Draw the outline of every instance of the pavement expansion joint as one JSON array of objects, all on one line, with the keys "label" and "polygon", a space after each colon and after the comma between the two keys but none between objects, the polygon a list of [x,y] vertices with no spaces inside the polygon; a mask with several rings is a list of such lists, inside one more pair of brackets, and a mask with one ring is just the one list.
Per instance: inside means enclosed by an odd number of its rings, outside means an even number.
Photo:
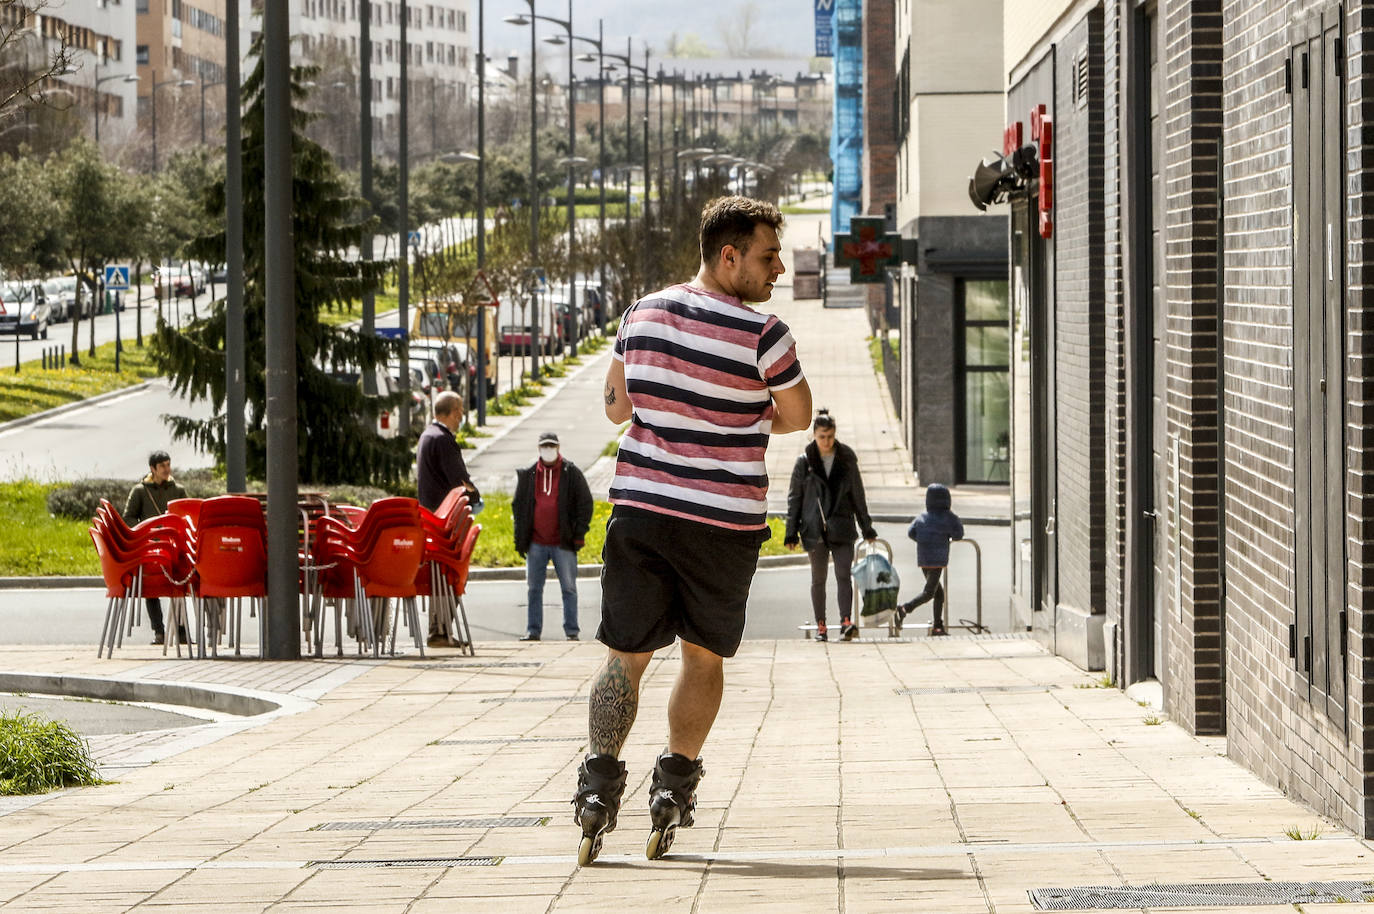
[{"label": "pavement expansion joint", "polygon": [[[1254,846],[1291,844],[1291,838],[1283,836],[1246,838],[1187,840],[1095,841],[992,844],[976,843],[870,848],[794,848],[788,849],[689,853],[685,837],[668,860],[684,863],[728,863],[739,864],[796,860],[843,860],[1011,856],[1026,855],[1061,855],[1072,852],[1093,853],[1108,851],[1194,851],[1200,848],[1235,849]],[[369,864],[373,866],[459,866],[472,864],[438,862],[464,858],[396,858],[368,860],[251,860],[161,859],[78,862],[50,861],[0,865],[0,875],[116,872],[159,870],[211,870],[296,869],[338,864]],[[544,866],[570,863],[576,856],[572,853],[536,855],[507,855],[490,858],[505,866]],[[601,854],[597,862],[644,863],[643,853],[637,848],[633,854]],[[1349,841],[1348,836],[1332,835],[1315,841]],[[570,843],[577,832],[569,827]]]}]

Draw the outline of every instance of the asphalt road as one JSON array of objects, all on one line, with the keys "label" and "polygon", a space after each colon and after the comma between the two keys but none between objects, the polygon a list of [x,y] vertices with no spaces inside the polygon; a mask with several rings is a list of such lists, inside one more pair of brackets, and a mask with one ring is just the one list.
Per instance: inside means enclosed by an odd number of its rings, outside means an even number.
[{"label": "asphalt road", "polygon": [[204,718],[194,717],[154,707],[118,702],[30,695],[0,694],[0,713],[13,714],[19,712],[36,715],[45,719],[63,722],[84,736],[134,733],[200,725],[207,722]]},{"label": "asphalt road", "polygon": [[[103,621],[105,601],[101,588],[74,589],[15,589],[0,591],[0,630],[5,644],[90,644],[93,652]],[[808,568],[803,565],[760,569],[755,578],[749,605],[745,636],[749,639],[801,638],[797,625],[811,621]],[[525,633],[527,592],[524,581],[473,580],[465,601],[475,637],[480,641],[516,639]],[[983,555],[983,620],[995,632],[1009,631],[1010,550],[1006,546],[1008,527],[968,527],[968,536],[981,544]],[[975,618],[976,581],[972,547],[955,545],[951,553],[951,609],[946,619]],[[915,563],[914,545],[905,538],[905,524],[879,523],[878,532],[894,547],[894,563],[902,581],[902,599],[914,596],[921,579]],[[593,638],[599,620],[600,584],[596,577],[578,579],[579,619],[584,639]],[[561,606],[556,577],[550,567],[544,594],[544,636],[561,639]],[[244,617],[245,645],[256,642],[257,625]],[[150,637],[145,622],[133,637],[136,644],[146,644]],[[832,579],[830,587],[828,622],[837,622]],[[928,608],[916,615],[915,621],[929,621]],[[871,635],[885,638],[886,629]]]},{"label": "asphalt road", "polygon": [[91,406],[66,412],[0,433],[0,479],[28,478],[43,481],[101,477],[137,479],[147,472],[146,456],[151,450],[161,448],[171,455],[174,476],[178,469],[209,466],[213,459],[185,442],[174,442],[161,418],[163,414],[186,415],[204,419],[213,413],[206,401],[191,404],[175,396],[165,382],[160,380],[145,388]]},{"label": "asphalt road", "polygon": [[[125,292],[123,312],[99,315],[95,318],[95,343],[98,345],[115,340],[117,328],[123,341],[131,344],[136,338],[138,316],[134,292]],[[71,322],[50,323],[47,340],[31,340],[26,336],[19,338],[18,355],[20,363],[41,359],[43,350],[64,347],[69,356],[71,351]],[[195,299],[183,298],[173,302],[173,307],[163,307],[169,320],[190,319],[194,310],[202,315],[213,299],[207,291]],[[145,338],[155,330],[158,314],[158,304],[145,289],[142,310],[142,321]],[[7,367],[12,370],[15,365],[15,339],[13,334],[0,335],[0,369]],[[90,344],[90,319],[82,319],[79,331],[79,344],[83,353]],[[215,288],[220,297],[224,294],[223,286]]]}]

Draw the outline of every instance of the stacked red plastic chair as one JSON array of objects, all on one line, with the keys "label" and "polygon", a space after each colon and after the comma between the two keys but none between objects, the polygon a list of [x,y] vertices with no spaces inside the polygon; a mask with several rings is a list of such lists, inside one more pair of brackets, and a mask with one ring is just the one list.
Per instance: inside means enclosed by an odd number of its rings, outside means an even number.
[{"label": "stacked red plastic chair", "polygon": [[[385,498],[371,504],[355,529],[338,517],[321,517],[316,524],[316,535],[311,548],[311,566],[320,573],[313,575],[318,597],[336,600],[336,645],[342,654],[340,626],[345,605],[348,609],[360,652],[369,647],[374,656],[379,656],[386,631],[378,632],[376,622],[387,620],[390,601],[398,601],[391,623],[393,634],[399,622],[400,607],[404,604],[406,622],[422,657],[424,652],[424,632],[420,629],[415,579],[424,551],[424,536],[418,502],[409,498]],[[322,654],[323,624],[315,624],[316,654]],[[372,599],[383,601],[380,619],[374,620],[370,605]]]},{"label": "stacked red plastic chair", "polygon": [[[112,657],[115,647],[122,646],[126,617],[130,634],[136,621],[139,601],[152,598],[184,598],[190,596],[190,582],[194,571],[195,551],[190,526],[184,517],[168,514],[151,518],[131,528],[107,500],[102,499],[89,531],[100,559],[107,596],[107,606],[98,652]],[[167,619],[167,627],[179,657],[182,644],[177,633],[187,621],[174,610]]]},{"label": "stacked red plastic chair", "polygon": [[441,629],[469,656],[476,654],[463,600],[472,554],[482,527],[472,524],[472,513],[465,490],[454,489],[435,512],[420,510],[425,532],[425,548],[423,560],[415,581],[418,593],[428,598],[428,611]]},{"label": "stacked red plastic chair", "polygon": [[196,529],[196,579],[201,655],[205,653],[207,641],[213,655],[217,657],[221,623],[220,600],[228,601],[224,604],[235,654],[240,656],[242,639],[242,606],[244,598],[250,600],[250,614],[259,620],[259,645],[265,643],[265,619],[262,603],[266,596],[267,564],[267,533],[264,515],[259,500],[250,497],[226,495],[205,500],[200,506]]}]

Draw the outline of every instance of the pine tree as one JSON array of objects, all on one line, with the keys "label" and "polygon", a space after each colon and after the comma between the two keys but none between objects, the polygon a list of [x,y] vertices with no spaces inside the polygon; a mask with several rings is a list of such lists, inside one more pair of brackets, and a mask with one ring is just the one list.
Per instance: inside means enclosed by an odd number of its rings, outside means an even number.
[{"label": "pine tree", "polygon": [[[300,108],[315,68],[295,67],[292,71],[292,178],[299,474],[302,482],[372,484],[394,482],[409,470],[411,457],[406,436],[388,440],[376,434],[376,410],[395,403],[364,396],[359,385],[334,380],[331,371],[369,372],[386,362],[395,344],[324,322],[324,312],[345,308],[379,286],[390,263],[349,260],[348,251],[358,249],[365,231],[375,230],[375,220],[363,220],[364,201],[349,195],[330,155],[303,133],[313,116]],[[263,70],[259,45],[259,63],[242,88],[248,103],[243,119],[242,156],[247,469],[250,478],[266,479],[265,285],[264,132]],[[151,347],[155,363],[180,395],[212,401],[217,415],[207,420],[165,415],[175,437],[193,442],[223,462],[225,446],[225,300],[215,302],[207,316],[178,330],[161,319]],[[222,227],[195,239],[186,246],[190,257],[208,263],[223,263],[225,247],[222,214],[226,188],[220,179],[206,196],[204,224]]]}]

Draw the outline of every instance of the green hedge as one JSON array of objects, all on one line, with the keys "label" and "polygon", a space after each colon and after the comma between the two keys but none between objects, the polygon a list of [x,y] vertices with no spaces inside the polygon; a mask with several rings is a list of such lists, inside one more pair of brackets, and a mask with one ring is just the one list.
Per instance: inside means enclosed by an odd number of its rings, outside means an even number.
[{"label": "green hedge", "polygon": [[[575,204],[600,204],[600,189],[595,187],[590,188],[578,186],[574,190],[574,198]],[[623,204],[625,200],[625,193],[623,189],[606,188],[606,202],[608,206],[612,204]],[[550,192],[550,196],[557,205],[566,205],[566,188],[558,188]]]}]

